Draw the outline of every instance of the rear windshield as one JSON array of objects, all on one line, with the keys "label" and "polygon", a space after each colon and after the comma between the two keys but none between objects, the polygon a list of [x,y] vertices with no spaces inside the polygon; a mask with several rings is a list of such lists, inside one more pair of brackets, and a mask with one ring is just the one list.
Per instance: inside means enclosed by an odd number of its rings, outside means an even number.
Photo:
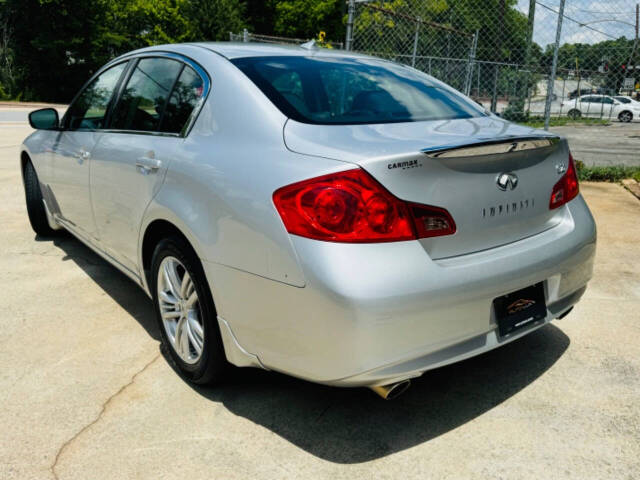
[{"label": "rear windshield", "polygon": [[487,115],[482,108],[417,71],[401,65],[374,59],[287,56],[283,57],[262,57],[240,58],[232,60],[267,96],[285,115],[300,122],[318,124],[362,124],[462,119]]}]

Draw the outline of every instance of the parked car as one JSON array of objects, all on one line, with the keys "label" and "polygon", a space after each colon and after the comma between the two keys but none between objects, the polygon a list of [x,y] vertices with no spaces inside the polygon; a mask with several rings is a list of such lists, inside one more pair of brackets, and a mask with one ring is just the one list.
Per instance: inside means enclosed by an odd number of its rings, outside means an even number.
[{"label": "parked car", "polygon": [[630,103],[623,103],[613,97],[602,95],[591,94],[582,96],[575,99],[566,101],[561,104],[562,111],[566,111],[568,116],[575,119],[582,117],[616,119],[622,122],[630,122],[640,116],[640,104]]},{"label": "parked car", "polygon": [[592,88],[581,88],[580,90],[576,89],[569,93],[569,99],[574,99],[578,97],[578,96],[587,95],[593,93],[595,93]]},{"label": "parked car", "polygon": [[366,56],[323,49],[224,43],[151,46],[111,60],[86,83],[59,122],[55,109],[32,111],[29,122],[37,130],[24,141],[20,157],[30,222],[37,235],[50,236],[63,227],[137,283],[152,298],[163,343],[181,373],[196,384],[217,382],[230,364],[271,369],[323,384],[370,387],[385,398],[397,395],[425,371],[477,355],[510,342],[566,315],[581,298],[592,273],[596,239],[595,223],[579,191],[576,169],[565,138],[504,121],[438,80],[403,65]]}]

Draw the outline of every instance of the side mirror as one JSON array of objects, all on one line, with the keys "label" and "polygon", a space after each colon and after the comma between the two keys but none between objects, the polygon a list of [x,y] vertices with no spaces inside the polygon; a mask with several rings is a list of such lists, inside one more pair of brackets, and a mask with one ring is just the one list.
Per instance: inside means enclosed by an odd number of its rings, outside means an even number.
[{"label": "side mirror", "polygon": [[45,108],[30,112],[28,117],[30,126],[35,129],[46,130],[57,130],[59,127],[59,119],[57,110],[50,108]]},{"label": "side mirror", "polygon": [[621,102],[617,101],[614,101],[613,104],[616,105],[621,105]]}]

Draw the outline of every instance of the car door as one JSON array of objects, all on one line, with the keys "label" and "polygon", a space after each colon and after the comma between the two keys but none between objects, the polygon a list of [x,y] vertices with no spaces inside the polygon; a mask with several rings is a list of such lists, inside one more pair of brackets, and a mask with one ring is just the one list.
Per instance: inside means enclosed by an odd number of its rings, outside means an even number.
[{"label": "car door", "polygon": [[613,98],[606,96],[602,97],[602,118],[610,119],[615,116],[615,102]]},{"label": "car door", "polygon": [[186,125],[203,97],[206,75],[197,65],[189,65],[172,55],[139,58],[131,69],[114,108],[109,127],[94,149],[90,177],[91,195],[95,220],[102,248],[125,267],[138,275],[137,255],[138,235],[144,212],[162,184],[169,162],[177,155],[182,144]]},{"label": "car door", "polygon": [[89,83],[73,101],[62,121],[62,130],[57,133],[52,145],[50,154],[52,170],[50,185],[58,208],[57,214],[79,233],[95,239],[95,229],[89,193],[89,175],[91,154],[102,133],[114,93],[127,65],[126,61],[106,69],[93,79]]}]

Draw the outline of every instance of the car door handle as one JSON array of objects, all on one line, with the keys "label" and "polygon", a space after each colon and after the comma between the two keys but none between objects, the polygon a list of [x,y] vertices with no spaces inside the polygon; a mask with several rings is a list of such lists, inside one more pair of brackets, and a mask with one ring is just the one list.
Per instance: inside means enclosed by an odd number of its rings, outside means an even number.
[{"label": "car door handle", "polygon": [[162,165],[162,161],[158,159],[150,157],[145,156],[139,157],[136,161],[136,166],[139,172],[145,174],[156,172]]}]

